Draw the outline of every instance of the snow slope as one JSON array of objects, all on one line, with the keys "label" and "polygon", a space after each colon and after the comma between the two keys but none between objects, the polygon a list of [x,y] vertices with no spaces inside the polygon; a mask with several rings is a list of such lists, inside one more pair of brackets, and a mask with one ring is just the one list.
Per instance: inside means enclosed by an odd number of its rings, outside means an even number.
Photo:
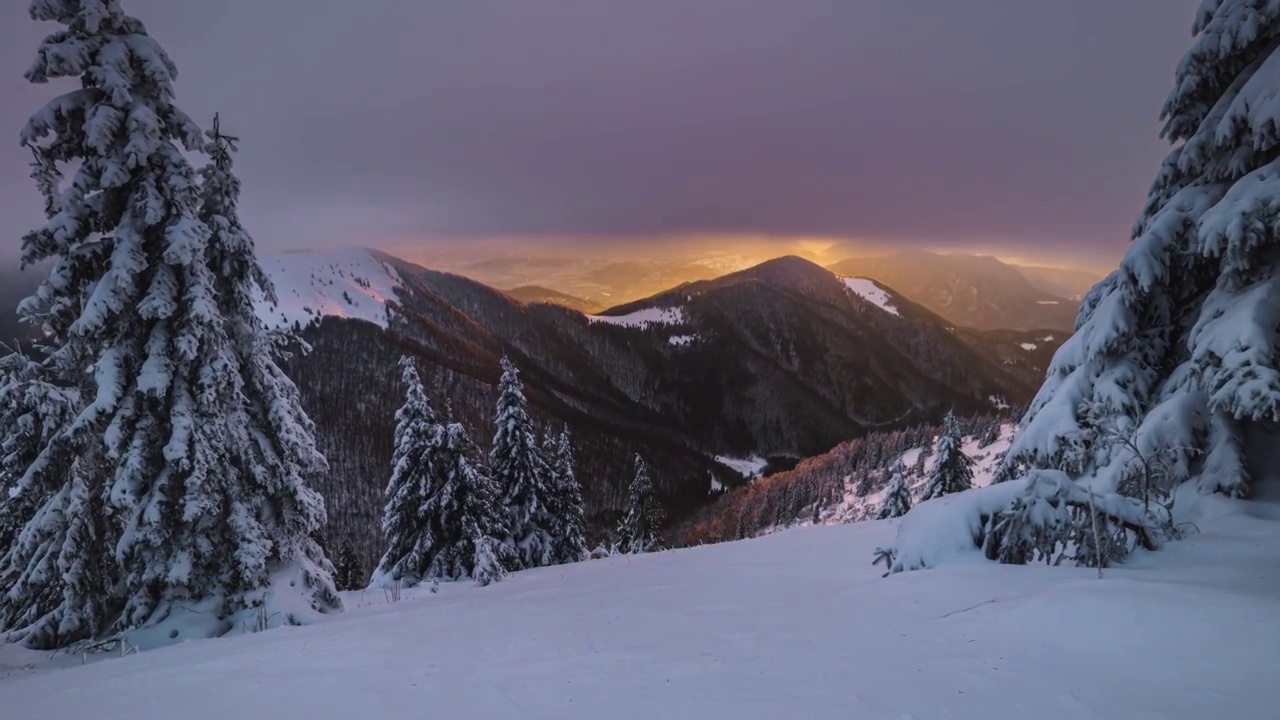
[{"label": "snow slope", "polygon": [[292,326],[295,322],[304,327],[326,316],[365,320],[385,328],[388,324],[387,303],[396,301],[396,291],[402,283],[398,273],[369,249],[350,248],[338,250],[270,253],[259,253],[259,262],[274,284],[278,302],[272,304],[260,299],[255,306],[258,313],[271,327]]},{"label": "snow slope", "polygon": [[[1016,428],[1012,423],[1001,426],[998,438],[989,445],[983,446],[979,438],[965,436],[961,450],[972,462],[974,488],[989,486],[999,468],[1001,459],[1010,446]],[[857,494],[858,478],[850,476],[846,478],[844,494],[840,501],[823,510],[818,520],[818,524],[840,524],[861,521],[875,516],[884,500],[887,486],[862,497]],[[935,458],[934,448],[937,442],[936,436],[927,447],[908,449],[899,458],[908,471],[907,480],[912,490],[913,503],[919,501]],[[921,453],[925,454],[922,473],[915,472]],[[800,524],[807,524],[810,520],[802,520]]]},{"label": "snow slope", "polygon": [[732,469],[748,480],[757,479],[763,475],[769,464],[768,460],[757,455],[741,458],[723,455],[716,455],[713,460]]},{"label": "snow slope", "polygon": [[521,573],[488,588],[454,584],[387,605],[381,593],[347,593],[348,613],[312,626],[193,643],[65,669],[20,670],[0,680],[0,715],[21,720],[175,718],[190,720],[446,718],[552,720],[752,719],[1114,720],[1274,719],[1280,648],[1280,506],[1223,502],[1219,517],[1204,521],[1201,534],[1096,577],[1093,570],[970,563],[885,578],[868,562],[873,548],[893,538],[894,521],[798,529],[754,540],[641,556],[625,556]]},{"label": "snow slope", "polygon": [[633,328],[646,328],[652,325],[679,325],[685,322],[685,316],[684,309],[680,307],[662,308],[653,307],[641,309],[624,315],[613,316],[603,315],[587,316],[590,323],[604,323]]},{"label": "snow slope", "polygon": [[849,291],[889,313],[896,316],[900,315],[899,311],[893,304],[889,294],[874,281],[866,278],[845,277],[841,279]]}]

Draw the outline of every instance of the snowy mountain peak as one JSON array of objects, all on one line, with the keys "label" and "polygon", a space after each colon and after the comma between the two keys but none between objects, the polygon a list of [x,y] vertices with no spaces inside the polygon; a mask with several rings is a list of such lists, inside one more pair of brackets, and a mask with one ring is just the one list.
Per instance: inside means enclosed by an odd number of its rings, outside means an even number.
[{"label": "snowy mountain peak", "polygon": [[259,263],[274,284],[277,302],[273,304],[261,299],[254,305],[259,315],[270,327],[306,326],[326,316],[363,320],[386,328],[388,324],[388,303],[398,302],[397,291],[403,284],[397,271],[375,251],[365,248],[346,248],[337,250],[268,253],[259,253]]}]

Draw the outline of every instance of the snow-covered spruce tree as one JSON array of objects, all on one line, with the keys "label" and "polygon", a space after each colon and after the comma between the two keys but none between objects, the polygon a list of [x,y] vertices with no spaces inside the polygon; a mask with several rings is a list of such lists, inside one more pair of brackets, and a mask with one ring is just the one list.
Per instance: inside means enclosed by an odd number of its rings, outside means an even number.
[{"label": "snow-covered spruce tree", "polygon": [[907,469],[900,459],[890,471],[890,478],[885,497],[878,511],[877,519],[889,519],[904,516],[911,508],[912,504],[910,487],[907,482]]},{"label": "snow-covered spruce tree", "polygon": [[510,523],[506,508],[502,503],[497,485],[484,465],[480,452],[459,423],[451,423],[444,428],[444,440],[441,446],[443,475],[441,508],[449,522],[446,528],[451,532],[448,550],[449,563],[443,564],[444,576],[454,580],[469,577],[482,586],[501,579],[516,561],[512,547],[506,542]]},{"label": "snow-covered spruce tree", "polygon": [[581,487],[575,475],[572,446],[568,428],[564,427],[559,434],[548,433],[543,445],[551,477],[551,485],[555,493],[555,525],[553,533],[555,543],[554,562],[559,563],[579,562],[587,557],[588,550],[586,546],[584,511]]},{"label": "snow-covered spruce tree", "polygon": [[503,357],[495,422],[495,433],[490,455],[490,466],[509,514],[511,544],[515,551],[515,563],[512,570],[550,565],[554,558],[554,518],[551,505],[555,497],[553,488],[548,486],[549,473],[540,453],[536,434],[528,409],[528,403],[515,365],[509,358]]},{"label": "snow-covered spruce tree", "polygon": [[647,465],[638,453],[635,458],[635,475],[630,487],[628,509],[617,530],[618,542],[618,551],[624,553],[645,553],[662,549],[661,528],[663,521],[663,513],[652,484]]},{"label": "snow-covered spruce tree", "polygon": [[509,523],[495,484],[481,461],[481,454],[459,423],[444,423],[431,406],[420,378],[409,356],[400,361],[406,392],[405,404],[397,413],[396,442],[384,516],[384,528],[389,544],[373,582],[376,586],[399,583],[412,587],[427,581],[454,580],[471,577],[482,585],[501,578],[514,559],[506,541]]},{"label": "snow-covered spruce tree", "polygon": [[17,533],[30,519],[55,488],[47,486],[23,486],[27,470],[38,457],[42,448],[74,417],[80,405],[78,392],[74,389],[52,384],[45,366],[19,351],[15,351],[0,359],[0,568],[4,567],[3,561]]},{"label": "snow-covered spruce tree", "polygon": [[440,446],[444,437],[444,430],[439,417],[428,400],[425,389],[411,358],[403,355],[399,362],[402,380],[405,386],[405,402],[397,412],[391,475],[386,487],[383,523],[387,546],[373,580],[374,585],[399,583],[412,587],[443,573],[441,553],[448,541],[439,502],[441,489]]},{"label": "snow-covered spruce tree", "polygon": [[972,460],[962,451],[963,440],[961,427],[953,412],[948,412],[944,421],[943,429],[935,449],[935,455],[921,500],[926,501],[969,489],[973,486]]},{"label": "snow-covered spruce tree", "polygon": [[1159,457],[1175,484],[1195,479],[1201,491],[1246,496],[1252,472],[1261,466],[1250,452],[1262,448],[1257,439],[1280,424],[1280,300],[1280,85],[1280,4],[1243,0],[1204,0],[1194,22],[1195,43],[1179,64],[1175,85],[1163,108],[1164,137],[1174,144],[1152,186],[1147,203],[1135,226],[1133,244],[1117,269],[1086,296],[1074,336],[1060,349],[1011,449],[1010,460],[1021,467],[1062,469],[1102,493],[1136,487],[1132,476],[1142,472],[1142,457]]},{"label": "snow-covered spruce tree", "polygon": [[[81,87],[55,99],[30,119],[21,136],[45,168],[41,191],[60,165],[75,168],[47,223],[24,238],[23,259],[28,265],[52,260],[49,276],[20,311],[43,325],[49,337],[47,366],[57,381],[78,386],[87,402],[76,418],[46,444],[27,472],[32,485],[63,472],[61,487],[31,522],[62,523],[62,527],[28,527],[31,536],[44,535],[46,547],[71,533],[89,539],[78,544],[94,557],[64,560],[88,575],[85,586],[113,588],[95,601],[112,612],[116,630],[157,625],[185,610],[211,621],[194,632],[212,634],[228,630],[237,612],[274,601],[290,587],[308,595],[313,611],[338,609],[328,562],[308,538],[325,518],[323,501],[306,480],[325,466],[295,388],[274,363],[282,338],[267,332],[253,311],[253,294],[271,290],[254,258],[253,245],[234,214],[238,185],[230,171],[230,146],[216,138],[206,146],[196,125],[172,104],[175,67],[139,22],[109,0],[34,0],[32,18],[66,26],[45,39],[27,76],[33,83],[75,76]],[[65,644],[103,622],[71,622],[72,600],[63,600],[61,631],[9,623],[32,644]],[[182,150],[213,153],[202,190]],[[11,604],[32,606],[17,584],[4,588]],[[286,601],[290,610],[270,615],[297,622],[297,601]],[[66,527],[76,522],[94,526],[79,533]],[[111,548],[111,563],[98,562],[104,547]]]},{"label": "snow-covered spruce tree", "polygon": [[356,552],[350,540],[344,540],[339,549],[336,559],[334,560],[335,570],[334,578],[337,589],[344,591],[360,589],[366,586],[368,578],[364,563]]}]

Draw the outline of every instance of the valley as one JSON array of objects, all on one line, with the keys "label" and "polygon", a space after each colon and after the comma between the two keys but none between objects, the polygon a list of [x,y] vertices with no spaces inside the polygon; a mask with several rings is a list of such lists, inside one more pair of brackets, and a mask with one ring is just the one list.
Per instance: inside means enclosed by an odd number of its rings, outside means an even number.
[{"label": "valley", "polygon": [[959,328],[884,286],[868,281],[850,281],[802,258],[784,257],[711,280],[694,282],[590,316],[555,304],[521,301],[470,279],[418,266],[377,250],[351,249],[263,255],[262,263],[276,287],[277,304],[261,303],[258,311],[269,323],[298,330],[312,349],[288,362],[330,466],[319,486],[332,508],[327,533],[330,545],[350,540],[371,563],[381,544],[378,521],[391,449],[394,410],[403,399],[393,369],[401,353],[415,358],[430,392],[483,446],[489,437],[499,359],[509,354],[521,369],[537,422],[544,428],[567,426],[575,438],[589,519],[598,537],[615,522],[625,496],[630,456],[646,456],[673,523],[709,502],[712,488],[743,485],[743,459],[761,458],[747,474],[784,469],[853,437],[935,421],[949,408],[966,415],[1008,411],[1029,401],[1058,337],[1048,332],[982,331]]}]

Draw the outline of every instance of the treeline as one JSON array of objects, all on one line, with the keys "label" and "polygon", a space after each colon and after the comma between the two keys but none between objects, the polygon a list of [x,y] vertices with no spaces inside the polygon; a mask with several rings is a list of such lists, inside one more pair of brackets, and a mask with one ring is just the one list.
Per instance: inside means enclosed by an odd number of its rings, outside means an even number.
[{"label": "treeline", "polygon": [[[309,353],[296,352],[287,362],[287,371],[299,388],[305,409],[315,422],[317,445],[328,461],[328,468],[314,483],[325,499],[329,515],[324,535],[331,553],[349,545],[359,566],[375,568],[386,546],[381,526],[385,488],[394,450],[395,412],[404,402],[404,390],[396,369],[401,355],[412,356],[432,404],[462,426],[483,454],[490,452],[494,435],[493,414],[498,400],[501,348],[475,345],[462,333],[425,333],[420,337],[388,332],[370,323],[327,317],[301,331],[311,348]],[[525,385],[532,419],[539,435],[568,426],[574,441],[577,475],[582,485],[587,541],[590,547],[609,541],[628,504],[635,455],[644,455],[653,488],[671,517],[680,517],[705,502],[711,477],[732,485],[736,476],[703,454],[619,417],[594,417],[565,403],[544,388],[547,382],[536,364],[530,363]]]},{"label": "treeline", "polygon": [[[794,469],[765,477],[750,484],[724,493],[715,502],[692,515],[671,532],[679,545],[694,545],[750,538],[772,528],[789,526],[799,522],[818,522],[826,511],[845,501],[847,494],[864,498],[877,492],[889,483],[892,466],[909,450],[922,449],[909,471],[914,478],[924,476],[924,461],[932,451],[933,441],[943,433],[943,424],[919,424],[899,430],[875,433],[840,444],[827,453],[801,461]],[[1020,414],[1012,411],[1008,414],[974,416],[958,420],[963,436],[979,438],[981,444],[989,444],[998,439],[1002,425],[1015,422]],[[851,519],[868,519],[878,509],[868,505],[864,513]]]}]

